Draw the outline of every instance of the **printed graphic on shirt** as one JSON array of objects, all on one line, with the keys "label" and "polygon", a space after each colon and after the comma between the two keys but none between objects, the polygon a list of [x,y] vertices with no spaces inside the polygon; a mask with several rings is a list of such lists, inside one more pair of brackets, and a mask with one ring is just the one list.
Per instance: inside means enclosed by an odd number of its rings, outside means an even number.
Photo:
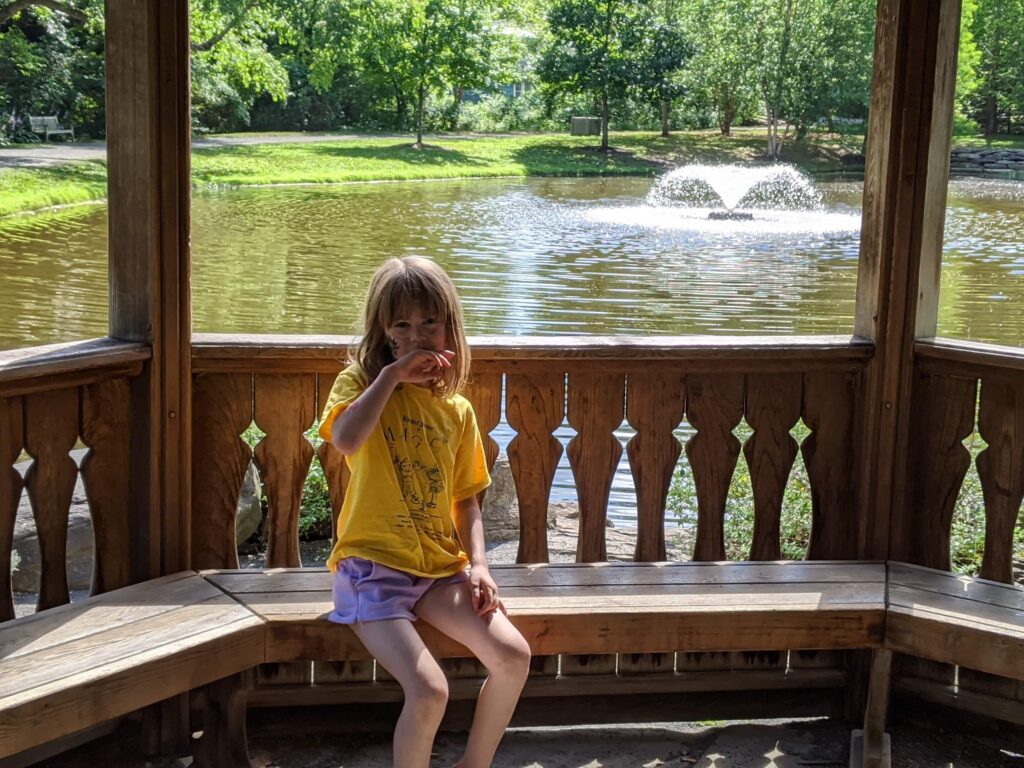
[{"label": "printed graphic on shirt", "polygon": [[392,427],[385,428],[384,434],[409,518],[397,521],[399,528],[413,528],[422,535],[439,542],[448,539],[444,518],[450,518],[450,509],[438,510],[437,498],[446,491],[443,473],[437,462],[434,451],[448,444],[448,439],[432,425],[403,414],[401,418],[401,431],[398,435]]}]

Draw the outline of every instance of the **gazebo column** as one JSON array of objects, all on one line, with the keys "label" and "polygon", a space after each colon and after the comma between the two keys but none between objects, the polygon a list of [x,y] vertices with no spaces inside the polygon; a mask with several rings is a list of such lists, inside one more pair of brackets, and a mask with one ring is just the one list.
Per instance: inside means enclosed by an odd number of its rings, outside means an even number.
[{"label": "gazebo column", "polygon": [[[132,519],[130,563],[131,581],[139,581],[189,568],[191,375],[190,226],[190,102],[188,0],[106,0],[106,106],[108,161],[109,262],[109,336],[149,344],[153,353],[140,376],[131,382],[131,463],[127,478]],[[147,709],[144,718],[143,746],[146,751],[180,752],[189,748],[188,697],[184,695]]]},{"label": "gazebo column", "polygon": [[862,240],[856,303],[855,333],[875,342],[875,355],[865,373],[862,417],[859,556],[867,558],[899,557],[905,550],[904,510],[906,497],[914,339],[935,335],[951,138],[961,0],[879,0],[864,189]]},{"label": "gazebo column", "polygon": [[190,150],[188,0],[106,0],[107,139],[109,176],[109,309],[110,337],[150,344],[153,354],[141,377],[134,380],[132,395],[132,466],[129,474],[133,519],[132,577],[136,582],[189,567],[190,433],[190,379],[191,311],[189,282]]},{"label": "gazebo column", "polygon": [[[857,554],[868,559],[906,558],[913,511],[908,508],[907,488],[914,339],[935,335],[936,329],[960,16],[960,0],[879,0],[864,189],[863,218],[854,333],[875,342],[875,354],[864,375],[859,466],[860,529]],[[866,766],[886,766],[885,732],[892,653],[879,648],[871,665],[872,695],[863,702],[868,663],[864,654],[855,656],[853,674],[863,685],[854,686],[847,707],[851,717],[866,703],[863,736],[855,734],[851,762]]]}]

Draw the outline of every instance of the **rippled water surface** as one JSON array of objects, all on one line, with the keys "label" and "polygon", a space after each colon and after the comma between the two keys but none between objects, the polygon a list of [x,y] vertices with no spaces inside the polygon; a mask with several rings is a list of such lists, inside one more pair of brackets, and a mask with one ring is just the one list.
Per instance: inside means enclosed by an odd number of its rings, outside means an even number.
[{"label": "rippled water surface", "polygon": [[[757,212],[754,222],[707,221],[705,212],[645,205],[650,179],[487,180],[247,189],[195,196],[193,207],[193,295],[195,331],[340,333],[357,332],[359,310],[372,270],[388,255],[414,253],[433,256],[451,272],[464,298],[470,332],[528,334],[849,333],[853,324],[861,189],[858,183],[820,183],[827,209],[821,213]],[[0,349],[103,335],[106,328],[106,214],[101,205],[0,221]],[[1024,339],[1024,245],[1024,182],[966,181],[953,183],[947,218],[940,324],[941,334],[1014,344]]]}]

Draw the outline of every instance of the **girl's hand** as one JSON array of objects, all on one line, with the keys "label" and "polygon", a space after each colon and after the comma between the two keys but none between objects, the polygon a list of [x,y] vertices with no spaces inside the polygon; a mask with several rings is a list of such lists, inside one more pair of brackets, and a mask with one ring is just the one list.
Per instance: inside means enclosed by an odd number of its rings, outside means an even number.
[{"label": "girl's hand", "polygon": [[487,566],[475,565],[471,567],[469,580],[474,608],[479,616],[484,616],[498,610],[507,615],[504,605],[498,597],[498,586],[491,575]]},{"label": "girl's hand", "polygon": [[444,370],[451,367],[451,361],[455,355],[454,351],[446,350],[436,352],[431,350],[419,349],[406,354],[387,367],[394,371],[396,378],[396,383],[409,383],[420,384],[432,382],[439,378],[443,375]]}]

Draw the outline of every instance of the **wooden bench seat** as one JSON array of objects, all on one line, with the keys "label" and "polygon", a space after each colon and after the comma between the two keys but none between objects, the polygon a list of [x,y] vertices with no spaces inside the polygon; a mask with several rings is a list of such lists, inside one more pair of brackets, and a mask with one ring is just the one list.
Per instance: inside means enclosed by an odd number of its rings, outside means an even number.
[{"label": "wooden bench seat", "polygon": [[875,652],[864,731],[864,767],[888,766],[888,748],[884,732],[891,681],[892,653],[901,653],[1024,681],[1024,588],[899,562],[889,562],[887,566],[887,609],[884,647]]},{"label": "wooden bench seat", "polygon": [[0,759],[13,755],[256,666],[265,659],[263,621],[194,572],[184,572],[135,585],[0,624]]},{"label": "wooden bench seat", "polygon": [[[782,563],[739,562],[735,563],[624,563],[493,566],[492,571],[512,620],[528,640],[534,655],[715,651],[874,648],[883,640],[885,581],[884,564],[848,562]],[[202,574],[267,622],[267,662],[307,660],[344,660],[368,658],[364,649],[351,631],[323,620],[331,608],[331,579],[324,569],[285,569],[266,571],[209,571]],[[426,626],[419,628],[434,653],[441,657],[466,656],[467,650]]]}]

